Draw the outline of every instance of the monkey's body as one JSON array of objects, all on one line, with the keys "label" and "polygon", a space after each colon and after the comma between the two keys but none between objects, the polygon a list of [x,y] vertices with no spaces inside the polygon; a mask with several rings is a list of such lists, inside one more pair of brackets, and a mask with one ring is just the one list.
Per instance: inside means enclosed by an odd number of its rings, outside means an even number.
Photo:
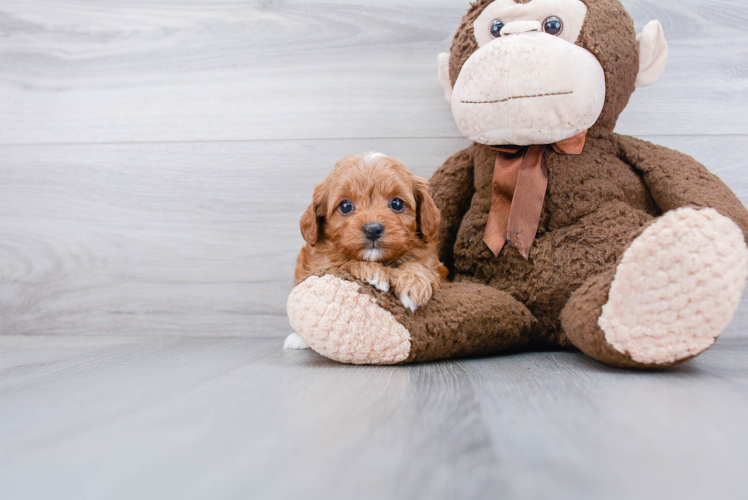
[{"label": "monkey's body", "polygon": [[[545,153],[549,174],[548,189],[537,235],[529,260],[525,260],[516,248],[506,244],[497,258],[483,241],[487,215],[491,200],[491,184],[496,153],[486,146],[476,144],[447,161],[434,175],[431,182],[435,200],[443,215],[440,235],[442,260],[453,270],[455,282],[481,283],[507,292],[525,305],[539,322],[536,340],[567,345],[559,317],[572,292],[587,280],[614,265],[637,231],[660,214],[642,179],[632,168],[615,155],[614,145],[609,137],[595,138],[589,137],[585,153],[579,156],[559,155],[550,150]],[[456,197],[455,183],[447,180],[456,176],[472,179],[461,186],[464,190]],[[470,206],[462,215],[459,208],[461,204]],[[578,200],[572,206],[569,200]]]},{"label": "monkey's body", "polygon": [[[557,154],[549,149],[545,154],[549,175],[549,183],[537,236],[529,260],[525,260],[516,248],[506,245],[496,258],[483,240],[491,194],[491,183],[496,153],[487,146],[476,144],[450,158],[433,176],[431,182],[434,199],[442,213],[440,258],[451,268],[454,283],[478,283],[504,291],[526,307],[537,323],[527,337],[527,342],[573,346],[566,334],[560,317],[572,294],[587,281],[606,274],[612,280],[617,263],[633,240],[665,211],[683,207],[711,207],[732,218],[744,233],[748,235],[748,213],[728,187],[693,159],[680,153],[628,137],[610,133],[588,136],[585,152],[578,156]],[[647,185],[649,162],[658,158],[678,160],[659,164],[654,180],[671,179],[671,186],[660,184],[656,200]],[[639,165],[629,163],[628,159],[644,150],[649,154]],[[666,172],[668,163],[678,171]],[[572,317],[575,311],[568,309],[566,314]],[[502,348],[498,338],[496,348]]]},{"label": "monkey's body", "polygon": [[[613,365],[645,368],[670,366],[691,358],[711,346],[737,309],[748,272],[748,211],[719,179],[687,155],[611,132],[636,85],[656,80],[665,62],[656,54],[668,52],[658,24],[644,33],[638,46],[632,22],[617,0],[478,0],[470,7],[458,31],[448,60],[440,58],[440,65],[449,71],[441,77],[459,127],[478,142],[449,159],[432,177],[429,188],[441,213],[440,254],[454,281],[435,293],[428,304],[411,315],[394,297],[352,280],[348,274],[335,269],[299,284],[289,298],[289,317],[294,328],[317,352],[342,362],[388,364],[490,354],[540,344],[576,347],[596,359]],[[508,241],[496,256],[487,243],[490,210],[494,210],[501,165],[489,144],[506,145],[506,136],[525,146],[563,140],[587,130],[583,153],[563,155],[546,146],[547,183],[535,239],[526,258]],[[606,88],[589,91],[591,98],[586,102],[584,75],[547,76],[529,62],[528,72],[540,71],[547,89],[530,89],[517,97],[498,99],[507,88],[516,93],[493,66],[483,75],[481,64],[503,64],[520,52],[526,39],[531,50],[563,50],[562,57],[581,57],[588,66],[591,53],[604,70]],[[528,20],[560,5],[568,7],[568,26],[578,26],[564,43],[536,30],[541,24]],[[598,114],[557,119],[576,107],[593,111],[603,95],[604,105]],[[484,31],[501,15],[510,20],[492,42]],[[558,80],[575,89],[559,95]],[[638,50],[649,52],[651,58],[638,61]],[[556,98],[564,104],[550,110]],[[497,81],[484,82],[486,73]]]}]

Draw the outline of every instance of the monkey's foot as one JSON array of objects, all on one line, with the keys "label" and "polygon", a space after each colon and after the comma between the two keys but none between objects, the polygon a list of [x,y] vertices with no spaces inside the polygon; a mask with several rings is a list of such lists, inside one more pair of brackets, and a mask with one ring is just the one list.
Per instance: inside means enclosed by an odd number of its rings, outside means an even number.
[{"label": "monkey's foot", "polygon": [[616,270],[608,295],[597,322],[608,344],[638,364],[655,366],[670,365],[692,357],[709,348],[730,322],[739,304],[748,273],[748,253],[742,232],[734,222],[712,209],[681,208],[665,214],[642,232],[625,252]]},{"label": "monkey's foot", "polygon": [[296,286],[289,297],[287,305],[288,316],[292,326],[313,350],[326,357],[343,363],[360,364],[394,364],[406,361],[411,351],[410,333],[391,313],[379,306],[373,296],[359,293],[359,284],[330,275],[313,276]]},{"label": "monkey's foot", "polygon": [[349,276],[339,271],[331,270],[323,277],[313,276],[296,286],[289,297],[287,309],[291,324],[300,336],[317,352],[336,361],[355,364],[397,364],[496,353],[526,345],[537,322],[527,308],[506,293],[487,286],[464,283],[444,284],[440,290],[436,290],[429,302],[414,312],[406,308],[395,294],[378,291],[369,285],[349,280]]}]

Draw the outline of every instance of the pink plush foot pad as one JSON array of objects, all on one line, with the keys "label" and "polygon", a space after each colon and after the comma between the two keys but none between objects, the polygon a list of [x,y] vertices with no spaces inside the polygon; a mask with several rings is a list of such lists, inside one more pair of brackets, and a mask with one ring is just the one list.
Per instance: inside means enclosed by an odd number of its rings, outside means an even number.
[{"label": "pink plush foot pad", "polygon": [[319,354],[339,362],[355,364],[394,364],[407,360],[411,350],[410,335],[407,329],[395,319],[392,314],[378,305],[373,297],[359,292],[359,285],[330,275],[319,277],[313,276],[296,286],[288,298],[287,309],[290,322],[295,331]]},{"label": "pink plush foot pad", "polygon": [[617,350],[642,363],[658,365],[669,364],[694,356],[711,346],[719,335],[730,322],[739,304],[748,273],[748,251],[741,231],[733,221],[721,215],[714,209],[683,208],[666,213],[639,236],[625,252],[610,289],[608,301],[603,307],[598,323],[605,334],[606,340]]}]

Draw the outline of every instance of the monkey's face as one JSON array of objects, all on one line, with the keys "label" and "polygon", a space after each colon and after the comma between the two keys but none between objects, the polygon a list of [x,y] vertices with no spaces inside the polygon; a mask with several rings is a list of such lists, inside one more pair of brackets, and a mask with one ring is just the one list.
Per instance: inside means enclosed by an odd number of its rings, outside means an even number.
[{"label": "monkey's face", "polygon": [[548,144],[575,136],[595,124],[604,106],[606,89],[605,72],[595,56],[581,46],[575,45],[587,17],[587,6],[580,0],[518,0],[495,0],[482,11],[473,24],[473,34],[479,48],[465,62],[455,82],[451,98],[451,106],[457,124],[462,133],[476,142],[491,145],[515,145]]}]

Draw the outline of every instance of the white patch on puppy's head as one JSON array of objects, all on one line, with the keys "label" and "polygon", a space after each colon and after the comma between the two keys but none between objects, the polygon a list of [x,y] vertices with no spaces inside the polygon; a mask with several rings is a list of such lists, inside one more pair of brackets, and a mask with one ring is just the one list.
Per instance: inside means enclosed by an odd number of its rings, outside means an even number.
[{"label": "white patch on puppy's head", "polygon": [[384,158],[388,158],[388,156],[382,153],[376,152],[367,152],[363,154],[363,157],[366,162],[374,162],[379,159]]}]

